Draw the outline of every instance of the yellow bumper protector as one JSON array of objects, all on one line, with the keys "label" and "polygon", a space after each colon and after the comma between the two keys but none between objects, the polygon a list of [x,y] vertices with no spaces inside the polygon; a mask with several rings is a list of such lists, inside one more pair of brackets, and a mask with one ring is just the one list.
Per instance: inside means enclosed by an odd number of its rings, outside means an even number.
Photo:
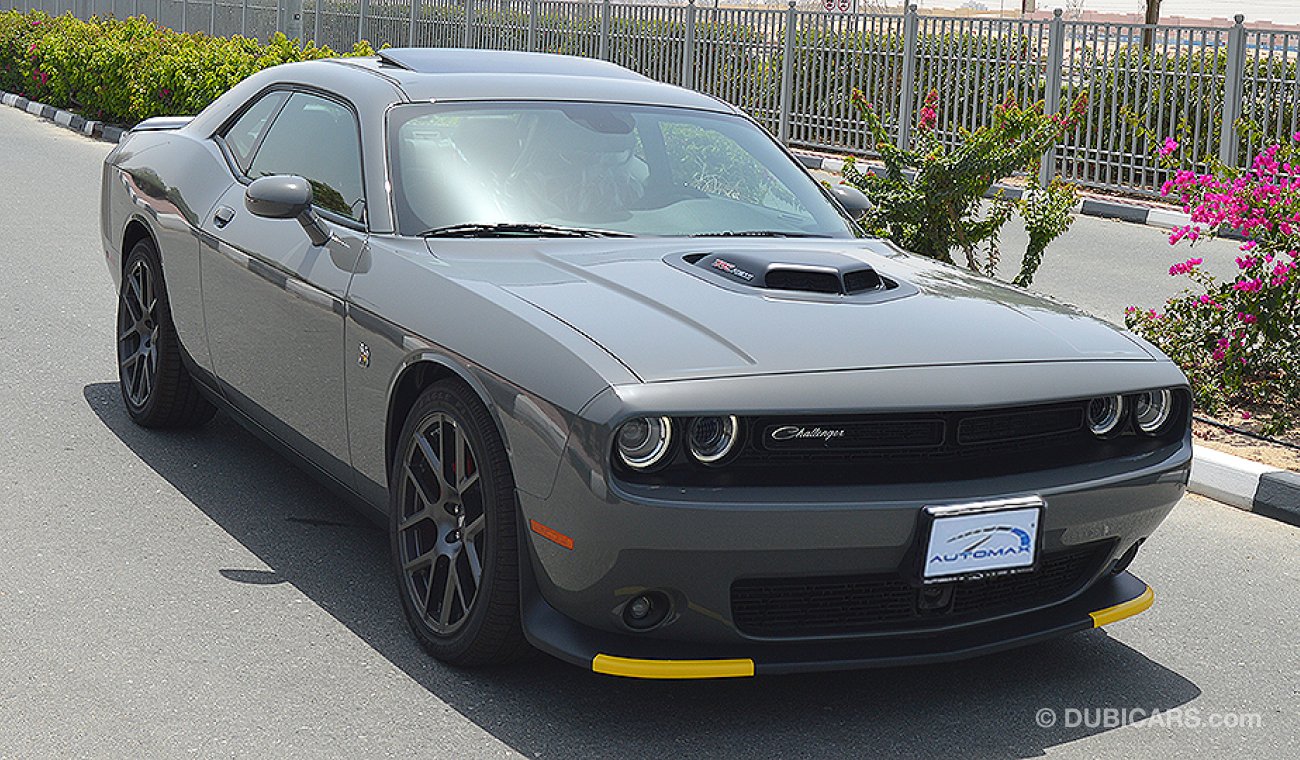
[{"label": "yellow bumper protector", "polygon": [[598,673],[626,677],[652,679],[692,679],[738,677],[749,677],[754,675],[754,662],[750,659],[683,660],[649,660],[618,657],[598,653],[592,660],[592,670]]},{"label": "yellow bumper protector", "polygon": [[1153,605],[1154,593],[1149,585],[1142,594],[1129,601],[1090,613],[1094,627],[1100,627],[1138,614],[1148,609]]}]

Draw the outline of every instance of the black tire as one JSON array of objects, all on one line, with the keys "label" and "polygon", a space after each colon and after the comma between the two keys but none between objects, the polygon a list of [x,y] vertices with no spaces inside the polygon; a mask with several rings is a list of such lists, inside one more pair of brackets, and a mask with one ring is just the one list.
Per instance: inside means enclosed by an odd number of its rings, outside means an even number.
[{"label": "black tire", "polygon": [[390,478],[390,539],[391,555],[403,610],[415,636],[430,655],[449,664],[466,667],[501,664],[518,659],[529,651],[521,626],[519,565],[515,486],[504,445],[487,409],[471,390],[457,380],[444,380],[430,386],[418,397],[400,432]]},{"label": "black tire", "polygon": [[182,363],[182,349],[174,327],[158,254],[151,240],[145,239],[138,242],[128,254],[124,268],[117,312],[117,354],[119,369],[119,388],[129,416],[138,425],[151,428],[182,428],[202,425],[212,418],[216,409],[202,394]]}]

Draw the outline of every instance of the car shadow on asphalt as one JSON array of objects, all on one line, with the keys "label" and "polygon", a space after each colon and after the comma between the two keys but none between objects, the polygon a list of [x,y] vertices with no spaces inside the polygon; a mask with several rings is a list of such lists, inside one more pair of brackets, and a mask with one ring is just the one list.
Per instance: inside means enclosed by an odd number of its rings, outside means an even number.
[{"label": "car shadow on asphalt", "polygon": [[[115,382],[85,386],[87,404],[112,433],[210,519],[272,569],[213,567],[213,571],[257,594],[267,585],[290,583],[426,689],[503,742],[528,756],[795,756],[804,757],[964,755],[970,757],[1038,756],[1046,749],[1111,729],[1092,711],[1071,722],[1066,711],[1129,707],[1163,711],[1188,703],[1201,693],[1194,683],[1098,630],[957,664],[722,681],[646,682],[598,676],[541,655],[509,667],[468,671],[446,667],[428,657],[407,632],[390,573],[385,532],[222,414],[199,431],[159,432],[136,428],[125,414]],[[1050,729],[1038,725],[1039,710],[1054,710],[1058,720]]]}]

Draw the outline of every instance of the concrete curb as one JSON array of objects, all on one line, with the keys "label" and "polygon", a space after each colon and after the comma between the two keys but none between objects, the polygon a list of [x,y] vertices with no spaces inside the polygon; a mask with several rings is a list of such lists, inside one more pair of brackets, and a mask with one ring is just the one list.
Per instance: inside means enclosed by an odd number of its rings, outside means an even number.
[{"label": "concrete curb", "polygon": [[[1190,216],[1174,209],[1149,206],[1134,202],[1126,202],[1088,197],[1081,200],[1075,207],[1075,212],[1080,215],[1114,219],[1137,224],[1167,229],[1191,224]],[[802,164],[810,169],[839,174],[845,162],[839,158],[798,151],[793,152]],[[1008,200],[1020,200],[1024,194],[1023,188],[999,183],[989,188],[984,196],[991,197],[1000,192]],[[1225,229],[1219,232],[1220,237],[1237,240],[1244,239],[1237,231]],[[865,168],[874,173],[874,165],[863,163]]]},{"label": "concrete curb", "polygon": [[1300,474],[1272,467],[1219,451],[1196,445],[1190,481],[1188,487],[1190,491],[1247,511],[1300,527]]},{"label": "concrete curb", "polygon": [[60,126],[87,136],[113,143],[118,143],[127,130],[107,125],[100,121],[89,120],[73,112],[48,106],[8,92],[0,91],[0,103],[19,109],[51,121]]}]

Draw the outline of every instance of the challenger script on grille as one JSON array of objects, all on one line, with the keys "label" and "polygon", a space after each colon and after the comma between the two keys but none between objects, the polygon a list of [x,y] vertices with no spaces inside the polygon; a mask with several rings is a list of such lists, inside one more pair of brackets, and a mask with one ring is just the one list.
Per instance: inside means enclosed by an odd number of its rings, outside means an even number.
[{"label": "challenger script on grille", "polygon": [[845,436],[845,429],[824,429],[820,427],[807,428],[796,426],[784,426],[772,430],[770,435],[773,440],[782,441],[797,439],[821,439],[827,441]]}]

